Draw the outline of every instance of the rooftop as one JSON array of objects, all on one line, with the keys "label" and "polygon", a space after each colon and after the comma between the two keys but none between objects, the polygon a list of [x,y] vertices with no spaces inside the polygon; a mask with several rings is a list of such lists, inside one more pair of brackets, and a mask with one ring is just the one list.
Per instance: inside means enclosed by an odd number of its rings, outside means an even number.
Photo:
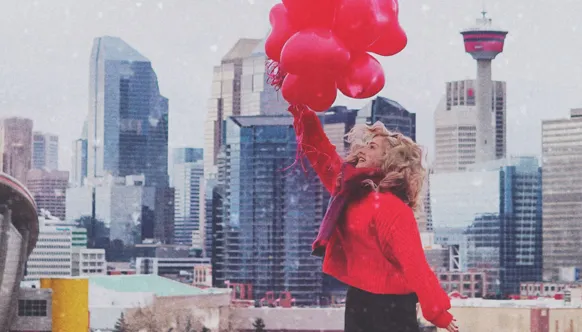
[{"label": "rooftop", "polygon": [[493,22],[491,18],[487,17],[487,13],[485,10],[481,12],[482,17],[476,19],[476,23],[475,25],[464,30],[464,32],[480,31],[487,32],[496,32],[507,33],[507,32],[494,25],[493,26]]},{"label": "rooftop", "polygon": [[238,40],[236,44],[232,47],[222,59],[223,62],[227,62],[248,57],[252,55],[258,45],[260,45],[263,39],[251,39],[243,38]]},{"label": "rooftop", "polygon": [[94,47],[99,47],[100,52],[103,52],[103,56],[105,60],[122,61],[150,62],[148,59],[132,47],[120,38],[111,36],[104,36],[95,38],[94,43]]},{"label": "rooftop", "polygon": [[289,115],[261,115],[257,116],[236,116],[230,117],[234,122],[241,127],[260,126],[289,126],[293,125],[293,118]]},{"label": "rooftop", "polygon": [[182,296],[209,295],[216,294],[223,294],[231,291],[227,289],[211,288],[203,289],[178,282],[156,275],[118,275],[116,276],[93,276],[89,277],[89,282],[94,285],[117,292],[126,293],[153,293],[159,297]]}]

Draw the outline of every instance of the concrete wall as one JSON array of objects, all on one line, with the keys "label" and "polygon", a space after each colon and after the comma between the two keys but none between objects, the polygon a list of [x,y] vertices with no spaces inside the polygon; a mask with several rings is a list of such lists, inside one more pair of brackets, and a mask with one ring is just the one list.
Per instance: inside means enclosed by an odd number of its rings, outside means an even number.
[{"label": "concrete wall", "polygon": [[[571,332],[582,331],[582,308],[532,308],[528,307],[518,308],[496,307],[454,307],[451,312],[457,320],[461,331],[482,332]],[[253,331],[252,323],[258,318],[262,318],[268,331],[335,332],[343,331],[344,317],[344,308],[294,308],[290,309],[276,308],[232,308],[231,319],[241,331]],[[438,331],[445,331],[443,328]],[[423,323],[428,324],[422,319]]]},{"label": "concrete wall", "polygon": [[582,308],[561,308],[559,309],[551,309],[549,313],[549,323],[550,331],[555,332],[575,332],[582,331]]},{"label": "concrete wall", "polygon": [[294,308],[290,309],[282,308],[232,308],[233,312],[232,319],[237,322],[238,328],[244,331],[254,330],[252,325],[257,318],[263,318],[267,331],[298,331],[307,332],[311,331],[334,332],[338,332],[343,331],[344,325],[344,308]]},{"label": "concrete wall", "polygon": [[47,301],[47,316],[20,316],[17,314],[13,322],[10,331],[52,331],[52,290],[48,289],[22,288],[19,294],[19,300],[42,300]]}]

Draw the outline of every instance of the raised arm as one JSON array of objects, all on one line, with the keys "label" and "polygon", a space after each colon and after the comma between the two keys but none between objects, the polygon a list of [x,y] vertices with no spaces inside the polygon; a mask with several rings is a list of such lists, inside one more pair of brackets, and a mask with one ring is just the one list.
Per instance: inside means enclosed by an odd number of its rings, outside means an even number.
[{"label": "raised arm", "polygon": [[445,329],[451,322],[454,317],[447,311],[451,308],[449,297],[442,288],[438,280],[428,264],[422,246],[417,224],[411,209],[404,205],[390,203],[386,209],[380,209],[376,219],[376,226],[378,233],[378,238],[381,248],[387,257],[392,257],[403,271],[406,281],[418,296],[424,317],[436,326]]},{"label": "raised arm", "polygon": [[331,144],[323,129],[320,121],[316,113],[305,107],[292,107],[290,110],[294,117],[294,125],[298,147],[307,158],[327,190],[331,193],[334,191],[337,178],[341,169],[342,159],[336,151],[335,146]]}]

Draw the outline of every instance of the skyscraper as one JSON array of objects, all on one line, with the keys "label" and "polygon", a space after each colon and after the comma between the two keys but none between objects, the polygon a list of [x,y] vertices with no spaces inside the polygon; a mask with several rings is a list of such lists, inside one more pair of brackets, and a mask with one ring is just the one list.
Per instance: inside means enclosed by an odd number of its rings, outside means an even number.
[{"label": "skyscraper", "polygon": [[261,299],[269,290],[277,294],[288,290],[296,300],[298,305],[312,305],[318,303],[322,290],[321,260],[311,256],[311,244],[317,233],[318,226],[324,214],[323,189],[319,180],[311,169],[306,173],[299,167],[286,169],[294,163],[296,151],[295,133],[292,127],[293,118],[289,116],[238,116],[228,118],[224,159],[219,176],[219,181],[224,183],[223,226],[223,237],[224,249],[220,264],[221,271],[217,271],[224,279],[234,283],[245,283],[252,284],[255,299]]},{"label": "skyscraper", "polygon": [[49,171],[58,169],[58,160],[59,140],[57,135],[39,132],[33,132],[32,166],[33,169],[43,169]]},{"label": "skyscraper", "polygon": [[168,187],[168,99],[160,95],[156,75],[149,60],[119,38],[106,36],[94,39],[90,62],[89,101],[89,111],[87,131],[88,177],[102,177],[108,174],[115,176],[122,176],[145,174],[145,186],[160,187]]},{"label": "skyscraper", "polygon": [[582,242],[582,224],[579,219],[582,214],[582,161],[582,109],[572,109],[568,119],[546,120],[542,121],[543,199],[543,258],[544,280],[552,280],[558,277],[560,268],[577,267],[582,269],[582,256],[580,252],[580,246]]},{"label": "skyscraper", "polygon": [[49,171],[45,169],[33,169],[28,172],[27,179],[27,186],[36,201],[38,209],[43,209],[49,211],[53,217],[54,216],[64,221],[66,217],[66,191],[68,187],[69,179],[69,172],[55,170]]},{"label": "skyscraper", "polygon": [[202,149],[188,148],[181,148],[173,150],[172,181],[172,185],[174,188],[174,206],[175,210],[174,219],[174,235],[176,244],[193,245],[193,236],[198,237],[196,241],[203,241],[205,233],[204,231],[205,225],[203,217],[204,201],[204,172],[202,158],[203,153]]},{"label": "skyscraper", "polygon": [[219,66],[214,67],[214,71],[210,97],[205,127],[204,162],[205,178],[217,177],[217,157],[225,138],[224,123],[229,116],[249,115],[284,114],[287,109],[288,105],[275,89],[268,84],[265,63],[267,59],[264,50],[263,40],[258,39],[240,39],[227,54],[223,57]]},{"label": "skyscraper", "polygon": [[0,120],[0,161],[2,165],[2,170],[6,173],[14,177],[23,183],[26,183],[26,176],[32,165],[32,135],[33,121],[29,119],[15,117]]}]

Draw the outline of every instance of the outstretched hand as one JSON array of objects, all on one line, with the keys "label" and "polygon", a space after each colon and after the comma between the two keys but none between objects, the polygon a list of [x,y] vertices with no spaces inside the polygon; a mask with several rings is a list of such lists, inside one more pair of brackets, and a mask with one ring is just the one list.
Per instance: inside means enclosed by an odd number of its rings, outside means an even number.
[{"label": "outstretched hand", "polygon": [[449,332],[458,332],[459,330],[457,325],[456,324],[456,320],[454,320],[447,326],[446,330]]}]

